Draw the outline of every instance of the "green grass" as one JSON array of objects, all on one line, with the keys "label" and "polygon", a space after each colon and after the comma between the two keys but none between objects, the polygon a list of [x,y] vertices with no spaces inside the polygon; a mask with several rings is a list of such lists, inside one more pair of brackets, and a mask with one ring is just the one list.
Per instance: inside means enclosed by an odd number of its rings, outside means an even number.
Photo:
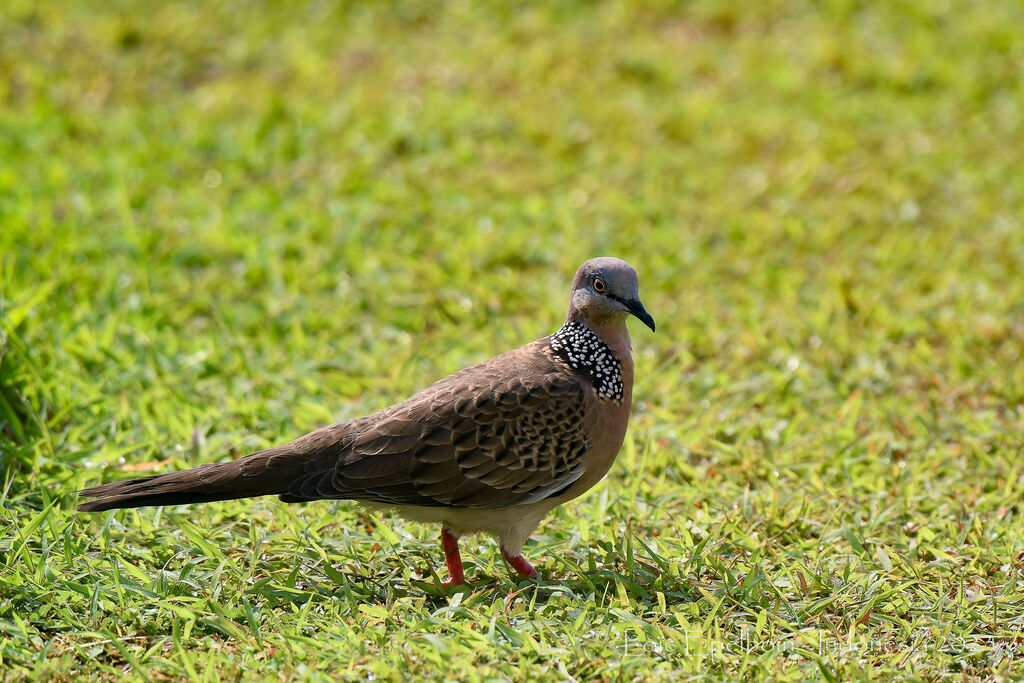
[{"label": "green grass", "polygon": [[[312,4],[9,2],[0,4],[0,664],[3,679],[401,679],[415,676],[494,680],[746,678],[980,678],[1020,674],[1024,622],[1024,164],[1024,13],[1019,2],[554,3],[546,9],[475,3]],[[435,528],[366,516],[347,502],[287,506],[272,499],[88,515],[74,513],[76,489],[103,480],[224,460],[387,405],[453,370],[548,333],[559,325],[574,267],[602,253],[632,261],[659,333],[634,325],[638,380],[630,435],[609,478],[584,498],[553,513],[524,549],[547,577],[540,585],[515,582],[488,538],[464,542],[470,589],[446,597],[430,587],[443,566]]]}]

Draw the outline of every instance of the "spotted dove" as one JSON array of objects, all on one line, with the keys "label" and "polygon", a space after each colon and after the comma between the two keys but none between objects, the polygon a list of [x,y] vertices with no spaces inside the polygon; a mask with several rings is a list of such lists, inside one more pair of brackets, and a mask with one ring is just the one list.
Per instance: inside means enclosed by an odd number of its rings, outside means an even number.
[{"label": "spotted dove", "polygon": [[653,331],[656,325],[639,300],[637,274],[627,262],[606,256],[586,261],[574,275],[566,323],[554,334],[455,373],[380,412],[324,427],[286,444],[231,461],[183,471],[103,484],[79,492],[92,500],[78,506],[80,512],[190,503],[273,495],[288,503],[325,499],[355,500],[374,508],[393,509],[410,520],[440,523],[450,585],[465,581],[457,541],[465,533],[484,532],[498,538],[504,558],[520,576],[532,578],[539,574],[520,553],[524,542],[551,509],[588,491],[607,473],[623,441],[631,406],[634,368],[625,318],[632,313]]}]

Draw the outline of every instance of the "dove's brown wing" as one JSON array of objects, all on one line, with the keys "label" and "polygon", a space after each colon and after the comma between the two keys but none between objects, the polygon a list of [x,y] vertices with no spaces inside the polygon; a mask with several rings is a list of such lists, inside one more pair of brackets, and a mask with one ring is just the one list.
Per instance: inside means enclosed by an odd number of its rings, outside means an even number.
[{"label": "dove's brown wing", "polygon": [[375,415],[333,427],[349,433],[332,438],[329,448],[337,451],[336,465],[329,470],[309,473],[292,482],[280,499],[290,502],[327,498],[360,500],[402,505],[500,508],[534,502],[564,491],[582,475],[590,440],[584,415],[587,390],[576,377],[535,351],[537,357],[525,367],[501,357],[450,376],[404,402]]}]

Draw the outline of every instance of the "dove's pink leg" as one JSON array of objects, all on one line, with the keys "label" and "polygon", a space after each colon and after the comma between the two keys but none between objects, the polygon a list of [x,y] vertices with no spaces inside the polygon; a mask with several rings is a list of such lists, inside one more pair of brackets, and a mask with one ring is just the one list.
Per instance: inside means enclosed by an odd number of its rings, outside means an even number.
[{"label": "dove's pink leg", "polygon": [[537,578],[539,573],[521,554],[511,555],[502,547],[501,551],[504,558],[513,569],[523,578]]},{"label": "dove's pink leg", "polygon": [[441,540],[445,555],[445,559],[449,575],[449,579],[444,582],[444,586],[464,584],[464,576],[460,553],[458,546],[458,536],[454,534],[446,528],[442,528]]}]

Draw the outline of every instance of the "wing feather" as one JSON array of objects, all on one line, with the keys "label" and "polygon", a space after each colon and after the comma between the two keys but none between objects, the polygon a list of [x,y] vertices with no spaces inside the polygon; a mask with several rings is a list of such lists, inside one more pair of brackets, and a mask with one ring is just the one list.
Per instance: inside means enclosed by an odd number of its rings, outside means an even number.
[{"label": "wing feather", "polygon": [[579,380],[551,364],[543,366],[544,357],[535,349],[529,364],[509,353],[451,376],[390,409],[353,422],[336,441],[337,455],[332,469],[308,475],[294,482],[284,499],[340,498],[409,505],[497,508],[537,501],[566,489],[582,475],[585,465],[583,458],[590,445],[585,415],[586,389]]}]

